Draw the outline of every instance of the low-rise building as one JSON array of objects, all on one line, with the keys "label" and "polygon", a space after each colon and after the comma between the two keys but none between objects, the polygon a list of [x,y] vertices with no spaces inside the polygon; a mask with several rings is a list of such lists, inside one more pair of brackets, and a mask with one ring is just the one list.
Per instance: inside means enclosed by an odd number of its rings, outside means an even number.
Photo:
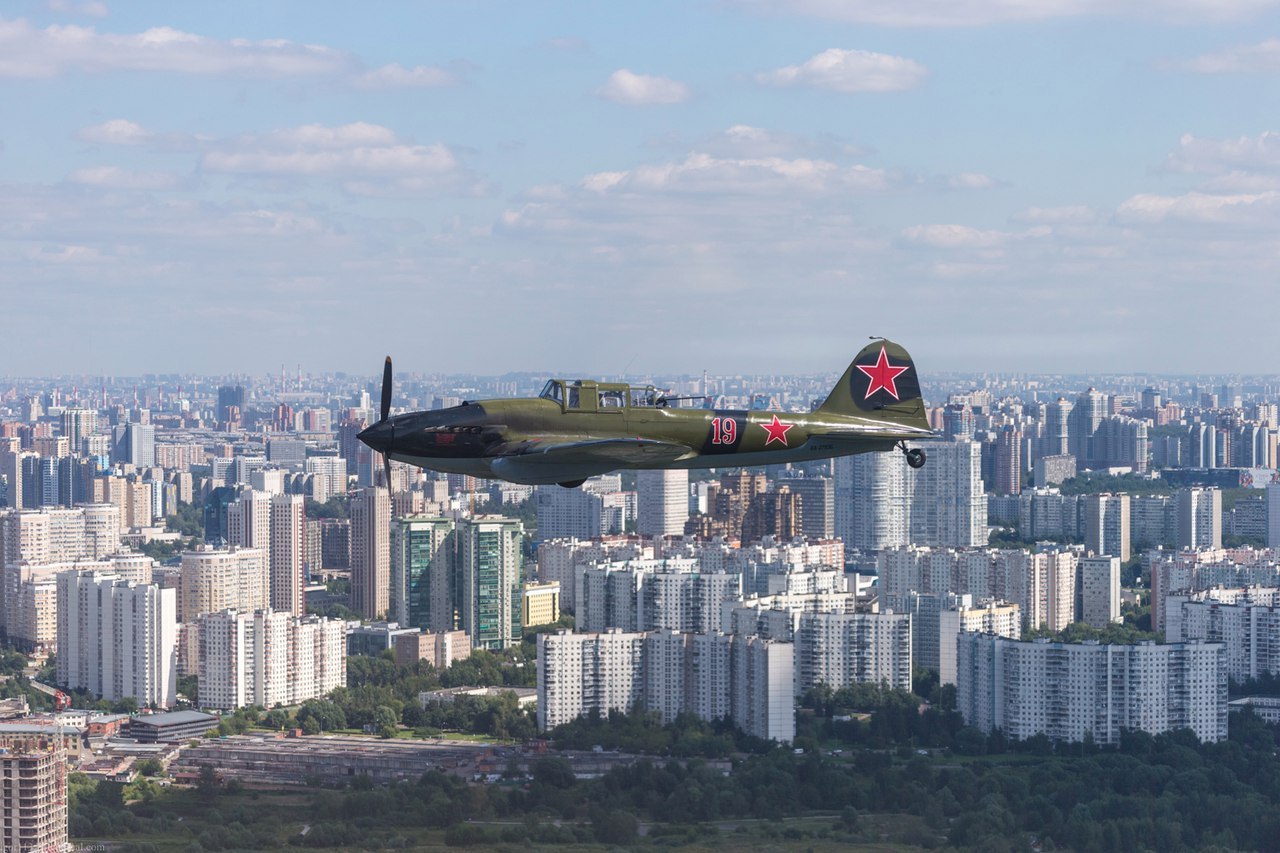
[{"label": "low-rise building", "polygon": [[201,712],[186,710],[159,714],[141,715],[132,718],[127,727],[127,735],[141,743],[177,742],[200,737],[219,724],[218,717]]}]

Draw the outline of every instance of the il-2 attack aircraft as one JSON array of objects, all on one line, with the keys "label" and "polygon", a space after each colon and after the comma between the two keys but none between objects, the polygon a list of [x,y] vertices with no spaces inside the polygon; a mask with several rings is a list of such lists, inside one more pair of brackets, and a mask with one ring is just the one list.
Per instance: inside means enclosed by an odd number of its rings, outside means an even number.
[{"label": "il-2 attack aircraft", "polygon": [[386,358],[381,394],[380,420],[360,433],[359,439],[383,456],[389,484],[390,459],[427,469],[526,484],[555,484],[574,488],[590,477],[621,469],[716,468],[790,463],[900,448],[913,469],[925,465],[925,451],[907,447],[906,441],[931,437],[914,363],[905,349],[892,341],[877,339],[860,351],[823,403],[810,413],[679,407],[682,398],[669,398],[655,387],[582,380],[549,379],[538,397],[471,401],[446,409],[391,415],[392,361]]}]

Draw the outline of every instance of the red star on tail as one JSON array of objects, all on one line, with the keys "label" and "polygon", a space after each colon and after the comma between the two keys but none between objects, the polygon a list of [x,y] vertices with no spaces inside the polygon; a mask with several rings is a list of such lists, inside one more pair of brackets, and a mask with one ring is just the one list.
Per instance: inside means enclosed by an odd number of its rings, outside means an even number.
[{"label": "red star on tail", "polygon": [[882,344],[877,361],[872,365],[855,365],[869,378],[868,389],[863,399],[867,399],[877,391],[883,389],[896,400],[900,399],[895,382],[897,376],[910,368],[906,366],[893,366],[889,364],[885,348]]},{"label": "red star on tail", "polygon": [[781,442],[785,446],[789,446],[786,436],[787,432],[795,425],[790,423],[782,423],[776,414],[774,414],[771,423],[762,423],[758,424],[769,433],[765,443],[766,447],[775,441]]}]

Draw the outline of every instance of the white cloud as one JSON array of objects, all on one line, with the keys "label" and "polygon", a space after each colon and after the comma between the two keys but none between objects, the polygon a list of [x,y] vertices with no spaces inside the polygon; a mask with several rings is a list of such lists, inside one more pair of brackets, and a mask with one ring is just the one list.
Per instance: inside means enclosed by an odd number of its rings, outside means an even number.
[{"label": "white cloud", "polygon": [[933,224],[908,227],[901,234],[909,241],[940,249],[961,249],[998,247],[1006,242],[1012,235],[996,231],[985,231],[957,224]]},{"label": "white cloud", "polygon": [[1272,172],[1280,170],[1280,132],[1266,131],[1256,136],[1244,136],[1231,139],[1208,139],[1185,134],[1180,138],[1178,149],[1170,154],[1166,161],[1166,167],[1174,172],[1220,175],[1239,170]]},{"label": "white cloud", "polygon": [[856,190],[871,191],[886,189],[892,177],[884,171],[860,165],[841,166],[829,161],[802,158],[790,159],[775,157],[740,159],[719,158],[705,153],[693,153],[680,162],[639,166],[632,170],[592,174],[582,180],[583,188],[596,192],[617,191],[663,193],[701,193],[746,194],[775,193],[781,191],[815,193]]},{"label": "white cloud", "polygon": [[1253,45],[1239,45],[1215,53],[1205,54],[1177,65],[1183,69],[1198,73],[1209,74],[1236,73],[1271,73],[1280,72],[1280,39],[1272,38]]},{"label": "white cloud", "polygon": [[1081,205],[1056,207],[1032,207],[1013,217],[1018,221],[1056,225],[1073,225],[1090,224],[1097,220],[1098,214],[1089,207]]},{"label": "white cloud", "polygon": [[350,192],[361,195],[412,194],[449,190],[478,192],[478,183],[448,147],[440,143],[420,144],[401,138],[387,127],[366,123],[355,123],[339,126],[308,125],[256,136],[244,136],[211,144],[199,163],[203,172],[269,178],[312,178],[339,182]]},{"label": "white cloud", "polygon": [[600,96],[617,103],[629,105],[664,105],[685,102],[692,96],[689,88],[684,84],[666,77],[640,74],[636,74],[627,69],[619,69],[612,74],[606,84],[597,91]]},{"label": "white cloud", "polygon": [[84,141],[103,144],[120,145],[144,145],[154,141],[154,135],[137,123],[123,119],[113,119],[99,124],[83,128],[78,134],[78,138]]},{"label": "white cloud", "polygon": [[1183,23],[1194,21],[1217,21],[1243,19],[1280,5],[1276,0],[727,0],[732,4],[748,10],[770,14],[787,14],[853,23],[900,27],[969,27],[1011,22],[1081,17],[1120,17]]},{"label": "white cloud", "polygon": [[146,190],[168,190],[177,188],[181,182],[178,176],[168,172],[152,171],[132,171],[113,166],[86,167],[75,171],[68,176],[68,180],[72,183],[111,189]]},{"label": "white cloud", "polygon": [[390,88],[394,87],[415,88],[435,88],[456,85],[459,81],[458,76],[442,68],[431,66],[416,66],[412,68],[406,68],[398,64],[390,64],[357,76],[356,85],[367,88]]},{"label": "white cloud", "polygon": [[214,39],[168,27],[159,27],[132,34],[99,33],[95,27],[60,25],[38,28],[23,19],[0,19],[0,78],[48,78],[71,72],[133,71],[206,75],[246,75],[254,77],[345,77],[357,86],[439,86],[457,83],[456,76],[445,70],[422,65],[407,69],[395,64],[369,70],[353,55],[336,49],[284,40]]},{"label": "white cloud", "polygon": [[928,70],[922,65],[910,59],[862,50],[846,50],[831,48],[811,58],[801,65],[792,65],[755,75],[758,83],[776,86],[803,86],[847,93],[900,91],[914,88],[922,84],[928,75]]},{"label": "white cloud", "polygon": [[1217,195],[1193,191],[1179,196],[1171,196],[1152,194],[1138,194],[1128,199],[1119,206],[1117,214],[1121,222],[1146,223],[1178,222],[1209,223],[1262,224],[1260,220],[1274,221],[1276,214],[1280,212],[1280,192],[1273,191],[1250,194]]}]

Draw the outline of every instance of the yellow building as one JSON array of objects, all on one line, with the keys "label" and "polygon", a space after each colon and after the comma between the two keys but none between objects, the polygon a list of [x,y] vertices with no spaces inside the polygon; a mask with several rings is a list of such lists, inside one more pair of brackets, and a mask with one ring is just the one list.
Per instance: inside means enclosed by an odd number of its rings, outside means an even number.
[{"label": "yellow building", "polygon": [[556,581],[542,583],[528,583],[523,587],[521,612],[523,628],[553,624],[560,619],[560,583]]}]

